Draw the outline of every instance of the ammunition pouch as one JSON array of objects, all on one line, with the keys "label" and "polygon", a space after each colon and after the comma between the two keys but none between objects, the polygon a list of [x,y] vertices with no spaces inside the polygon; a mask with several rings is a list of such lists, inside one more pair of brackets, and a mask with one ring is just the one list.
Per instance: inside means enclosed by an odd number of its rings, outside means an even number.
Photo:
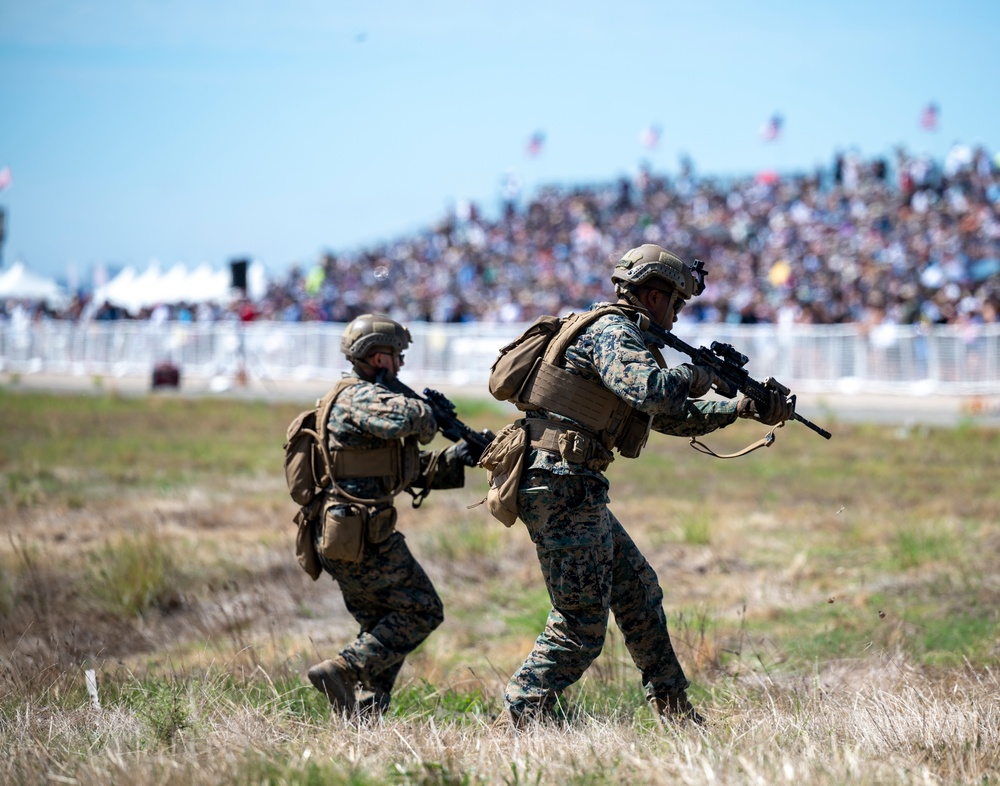
[{"label": "ammunition pouch", "polygon": [[614,459],[613,453],[605,447],[597,435],[580,429],[576,426],[553,420],[526,419],[526,429],[530,446],[537,449],[558,453],[567,463],[581,465],[592,471],[604,472]]},{"label": "ammunition pouch", "polygon": [[646,413],[632,409],[625,421],[615,446],[623,457],[630,458],[638,457],[642,449],[646,444],[651,428],[652,418]]},{"label": "ammunition pouch", "polygon": [[368,506],[328,496],[322,506],[316,534],[315,550],[326,559],[347,562],[358,562],[363,558],[365,545],[382,543],[396,530],[397,510],[390,504]]},{"label": "ammunition pouch", "polygon": [[350,562],[357,562],[362,559],[364,545],[365,527],[368,516],[367,507],[331,498],[324,503],[317,533],[317,552],[328,560]]},{"label": "ammunition pouch", "polygon": [[397,512],[393,505],[373,507],[367,509],[368,516],[365,537],[366,543],[375,544],[383,542],[396,530]]}]

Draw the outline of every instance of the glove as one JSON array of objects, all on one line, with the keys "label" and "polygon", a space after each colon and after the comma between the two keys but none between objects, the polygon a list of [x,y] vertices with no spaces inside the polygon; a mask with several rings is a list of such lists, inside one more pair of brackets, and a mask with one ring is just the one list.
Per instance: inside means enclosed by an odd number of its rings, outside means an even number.
[{"label": "glove", "polygon": [[472,467],[477,466],[480,459],[484,451],[484,447],[480,447],[465,440],[462,440],[455,445],[455,455],[457,459],[467,466]]},{"label": "glove", "polygon": [[716,376],[712,369],[707,366],[691,364],[681,364],[691,372],[691,380],[688,397],[693,398],[700,398],[709,392],[716,380]]},{"label": "glove", "polygon": [[738,417],[758,420],[765,425],[774,426],[790,419],[794,413],[795,402],[794,397],[775,390],[767,390],[767,404],[761,404],[747,397],[742,398],[737,406]]}]

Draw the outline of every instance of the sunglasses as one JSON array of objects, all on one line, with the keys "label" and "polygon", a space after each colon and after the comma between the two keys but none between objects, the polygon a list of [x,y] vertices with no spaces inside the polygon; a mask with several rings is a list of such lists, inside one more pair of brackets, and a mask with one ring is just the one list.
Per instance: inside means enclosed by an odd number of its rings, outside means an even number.
[{"label": "sunglasses", "polygon": [[671,299],[669,304],[675,315],[680,313],[686,302],[682,295],[676,290],[666,290],[655,287],[647,287],[647,288],[660,293],[668,295]]}]

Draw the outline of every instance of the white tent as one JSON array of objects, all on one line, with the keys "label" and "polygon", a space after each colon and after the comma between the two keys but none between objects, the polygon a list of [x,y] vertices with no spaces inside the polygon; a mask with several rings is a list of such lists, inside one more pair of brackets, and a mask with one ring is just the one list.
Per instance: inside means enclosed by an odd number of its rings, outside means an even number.
[{"label": "white tent", "polygon": [[193,294],[189,301],[196,303],[213,301],[224,302],[231,296],[230,274],[224,269],[213,270],[207,263],[203,263],[191,272],[188,281],[188,291]]},{"label": "white tent", "polygon": [[92,302],[98,307],[107,302],[120,305],[126,302],[131,296],[132,286],[137,274],[135,268],[129,265],[124,268],[112,279],[95,290]]},{"label": "white tent", "polygon": [[133,281],[124,302],[120,303],[132,312],[136,312],[145,307],[151,307],[163,301],[161,287],[162,275],[158,262],[153,262],[146,270],[138,274]]},{"label": "white tent", "polygon": [[0,299],[12,298],[17,299],[41,300],[49,302],[66,301],[66,292],[55,280],[34,273],[27,269],[23,262],[17,261],[9,269],[0,273]]},{"label": "white tent", "polygon": [[[194,304],[207,302],[228,303],[233,295],[230,285],[230,276],[227,270],[213,270],[206,262],[190,272],[183,263],[178,263],[165,272],[161,271],[159,263],[154,260],[141,274],[130,266],[123,269],[116,277],[94,292],[94,302],[99,305],[106,301],[125,308],[134,313],[142,309],[160,304],[175,304],[183,302]],[[256,276],[253,280],[261,294],[267,289],[262,270],[251,267]]]}]

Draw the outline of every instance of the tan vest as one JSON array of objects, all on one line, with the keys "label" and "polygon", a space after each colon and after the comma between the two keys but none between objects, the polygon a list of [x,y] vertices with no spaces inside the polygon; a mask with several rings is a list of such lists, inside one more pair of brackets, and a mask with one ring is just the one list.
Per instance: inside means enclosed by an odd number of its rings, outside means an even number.
[{"label": "tan vest", "polygon": [[[570,315],[550,342],[544,356],[537,359],[519,395],[518,407],[522,409],[538,408],[570,418],[584,426],[605,450],[617,449],[623,457],[636,458],[646,443],[651,425],[650,416],[634,408],[605,387],[564,369],[565,351],[587,325],[604,315],[616,313],[631,319],[632,315],[620,305],[611,305],[594,311]],[[531,434],[533,446],[549,449],[543,442],[560,441],[559,434]],[[594,448],[581,443],[578,452],[596,460]],[[549,421],[543,429],[566,432],[558,423]],[[654,357],[661,368],[666,366],[660,353],[653,348]],[[635,312],[641,328],[645,315]],[[561,443],[564,449],[569,438],[564,436]],[[541,426],[533,426],[532,431],[538,431]]]},{"label": "tan vest", "polygon": [[[389,445],[381,448],[329,448],[328,418],[334,402],[345,389],[363,380],[352,378],[346,378],[339,381],[330,394],[325,406],[321,410],[324,421],[319,426],[329,457],[329,471],[325,476],[336,494],[352,501],[374,504],[395,496],[413,484],[420,475],[420,450],[417,437],[411,436],[404,439],[392,440]],[[357,498],[340,488],[336,481],[344,478],[381,477],[388,490],[385,497],[378,499],[367,499]]]}]

